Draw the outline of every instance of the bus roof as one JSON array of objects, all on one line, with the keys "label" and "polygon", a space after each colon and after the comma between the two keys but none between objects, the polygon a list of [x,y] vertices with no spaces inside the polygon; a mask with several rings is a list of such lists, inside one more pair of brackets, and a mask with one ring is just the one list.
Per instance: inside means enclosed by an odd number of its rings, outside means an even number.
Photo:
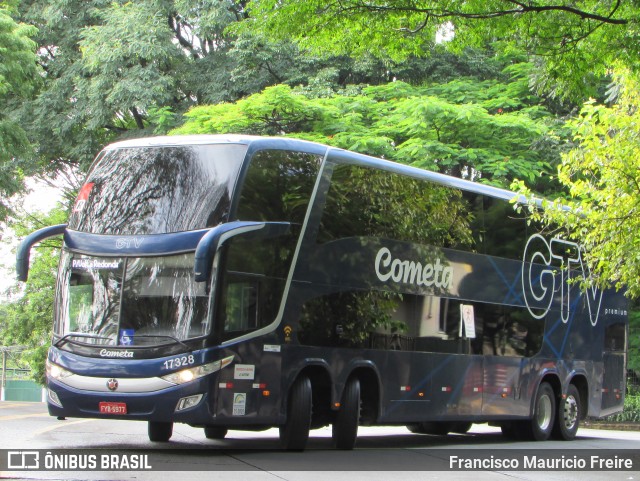
[{"label": "bus roof", "polygon": [[251,135],[233,134],[198,134],[194,135],[161,136],[130,139],[116,142],[106,146],[104,150],[138,147],[152,147],[217,144],[241,144],[250,146],[257,150],[261,148],[300,149],[323,155],[330,154],[334,158],[346,163],[375,168],[430,181],[450,187],[510,201],[517,197],[519,203],[527,203],[527,199],[511,191],[427,170],[342,149],[304,140],[286,137],[267,137]]}]

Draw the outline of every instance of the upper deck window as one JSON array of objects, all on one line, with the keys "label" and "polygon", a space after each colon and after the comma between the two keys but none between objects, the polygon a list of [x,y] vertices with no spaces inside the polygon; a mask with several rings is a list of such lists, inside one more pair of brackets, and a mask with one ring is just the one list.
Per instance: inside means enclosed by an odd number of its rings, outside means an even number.
[{"label": "upper deck window", "polygon": [[227,220],[231,201],[232,190],[247,149],[247,145],[219,144],[215,145],[204,145],[137,147],[106,150],[95,162],[79,195],[70,218],[69,228],[90,233],[123,235],[168,233],[208,228]]},{"label": "upper deck window", "polygon": [[286,150],[272,149],[256,152],[251,159],[239,198],[236,219],[246,221],[291,222],[290,234],[271,239],[247,240],[239,236],[226,243],[226,261],[225,268],[220,276],[223,294],[218,305],[219,333],[221,339],[226,340],[243,335],[272,323],[277,316],[295,249],[323,157],[316,154]]}]

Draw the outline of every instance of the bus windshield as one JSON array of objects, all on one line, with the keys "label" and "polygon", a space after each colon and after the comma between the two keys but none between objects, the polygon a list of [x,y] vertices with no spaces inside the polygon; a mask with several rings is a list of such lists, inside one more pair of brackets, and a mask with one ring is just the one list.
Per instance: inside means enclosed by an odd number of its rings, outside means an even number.
[{"label": "bus windshield", "polygon": [[169,256],[137,258],[94,257],[64,251],[61,260],[60,280],[58,284],[55,335],[67,340],[95,345],[126,346],[151,346],[183,341],[207,334],[207,298],[203,283],[195,283],[193,273],[194,253]]},{"label": "bus windshield", "polygon": [[215,226],[228,219],[232,189],[247,149],[247,145],[231,144],[199,145],[119,148],[107,150],[98,158],[92,167],[75,203],[69,222],[69,229],[98,234],[131,235],[168,233],[201,229]]}]

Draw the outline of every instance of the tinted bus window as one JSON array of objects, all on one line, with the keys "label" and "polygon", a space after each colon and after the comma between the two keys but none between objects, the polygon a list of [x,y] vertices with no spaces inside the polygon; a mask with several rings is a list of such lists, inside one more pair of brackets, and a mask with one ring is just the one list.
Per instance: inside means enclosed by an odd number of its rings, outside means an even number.
[{"label": "tinted bus window", "polygon": [[[498,261],[491,261],[481,252],[514,257],[520,256],[524,247],[525,221],[511,216],[514,210],[509,203],[390,173],[344,164],[335,169],[322,215],[315,247],[311,248],[305,280],[315,283],[315,291],[303,294],[300,339],[304,344],[431,352],[440,352],[510,356],[531,356],[540,350],[544,323],[533,318],[524,307],[499,304],[506,292],[502,289],[490,289],[494,282],[501,282],[497,270],[515,268]],[[464,303],[476,311],[473,323],[476,330],[474,337],[467,336],[462,327],[461,307]],[[518,229],[505,241],[506,249],[498,240],[513,227]]]},{"label": "tinted bus window", "polygon": [[[350,165],[338,165],[333,172],[314,246],[309,246],[306,272],[301,273],[302,278],[316,284],[316,292],[302,294],[311,298],[302,303],[300,340],[305,344],[368,347],[393,345],[380,336],[392,335],[401,347],[414,349],[408,335],[407,319],[398,317],[396,313],[403,310],[408,289],[446,290],[450,287],[445,273],[454,272],[442,253],[442,248],[472,248],[474,242],[469,227],[473,215],[460,192],[443,186],[388,172]],[[396,285],[379,285],[375,258],[380,261],[386,276],[401,279]],[[401,273],[391,259],[408,259],[413,256],[422,262],[420,269],[410,268],[408,262]],[[402,278],[407,281],[402,287]]]},{"label": "tinted bus window", "polygon": [[278,150],[265,150],[254,153],[241,192],[236,219],[256,221],[284,221],[301,224],[303,222],[310,196],[316,181],[322,157],[316,155],[299,152]]},{"label": "tinted bus window", "polygon": [[482,230],[484,243],[481,252],[488,255],[512,259],[521,259],[528,237],[533,233],[531,227],[527,225],[525,214],[516,212],[512,204],[504,200],[486,197],[482,197],[484,208],[484,214],[481,227],[479,224],[474,225],[474,230]]},{"label": "tinted bus window", "polygon": [[322,217],[318,241],[321,244],[331,240],[357,236],[363,236],[393,239],[441,247],[470,247],[473,242],[469,225],[473,213],[459,191],[420,180],[383,171],[349,165],[340,165],[335,168]]},{"label": "tinted bus window", "polygon": [[108,150],[95,162],[80,192],[69,221],[69,228],[92,233],[125,235],[179,232],[216,226],[228,218],[231,192],[247,149],[246,145],[221,144],[219,145],[173,146],[143,148],[139,147]]},{"label": "tinted bus window", "polygon": [[292,222],[290,234],[273,239],[245,240],[241,236],[231,239],[226,250],[226,262],[222,280],[222,294],[219,301],[220,335],[223,340],[232,338],[268,325],[275,320],[280,307],[286,279],[322,159],[321,156],[298,152],[277,150],[258,151],[252,158],[241,191],[236,216],[237,220],[257,221]]}]

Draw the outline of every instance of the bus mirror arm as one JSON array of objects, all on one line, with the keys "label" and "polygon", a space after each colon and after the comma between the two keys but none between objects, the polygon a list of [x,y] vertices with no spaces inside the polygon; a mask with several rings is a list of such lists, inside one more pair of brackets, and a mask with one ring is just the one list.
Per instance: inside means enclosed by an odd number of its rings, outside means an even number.
[{"label": "bus mirror arm", "polygon": [[201,238],[196,248],[194,269],[196,282],[203,282],[208,280],[210,276],[213,259],[216,253],[219,249],[226,241],[235,236],[241,235],[246,239],[261,239],[281,236],[287,234],[290,230],[291,224],[287,222],[261,222],[235,221],[214,227]]},{"label": "bus mirror arm", "polygon": [[50,226],[34,231],[22,240],[18,247],[16,257],[16,265],[17,279],[20,281],[26,282],[28,278],[30,255],[31,248],[37,243],[47,238],[58,235],[63,234],[68,224],[60,224],[58,225]]}]

